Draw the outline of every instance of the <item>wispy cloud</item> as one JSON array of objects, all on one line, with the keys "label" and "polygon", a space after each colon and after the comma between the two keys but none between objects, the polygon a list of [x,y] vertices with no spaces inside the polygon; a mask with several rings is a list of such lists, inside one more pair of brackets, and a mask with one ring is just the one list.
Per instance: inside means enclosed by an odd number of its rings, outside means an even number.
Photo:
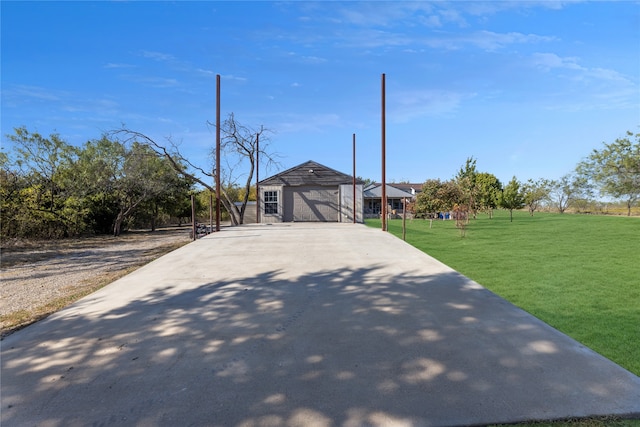
[{"label": "wispy cloud", "polygon": [[166,53],[151,51],[142,51],[141,54],[144,58],[152,59],[156,61],[164,62],[175,61],[175,57],[173,55]]},{"label": "wispy cloud", "polygon": [[208,70],[200,68],[196,68],[196,70],[195,71],[201,75],[209,77],[212,77],[216,75],[216,73],[210,70]]},{"label": "wispy cloud", "polygon": [[558,90],[556,96],[557,100],[551,108],[560,110],[573,111],[619,108],[637,108],[637,101],[640,88],[638,81],[615,70],[599,67],[589,67],[582,65],[579,57],[563,57],[553,53],[533,53],[530,59],[531,66],[548,74],[554,79],[560,79],[563,83],[562,88]]},{"label": "wispy cloud", "polygon": [[328,59],[326,58],[310,55],[302,55],[294,51],[289,51],[284,54],[291,60],[300,63],[307,64],[316,65],[328,62]]},{"label": "wispy cloud", "polygon": [[[520,10],[524,13],[537,8],[560,10],[583,0],[566,0],[510,1],[506,0],[496,1],[475,1],[401,2],[351,2],[343,3],[333,9],[334,13],[325,17],[326,21],[342,25],[347,24],[367,28],[387,28],[397,26],[414,27],[418,24],[428,28],[439,28],[450,24],[460,28],[469,27],[469,18],[488,17],[506,11]],[[303,7],[304,12],[313,14],[313,8]],[[300,17],[301,20],[312,21],[307,15]]]},{"label": "wispy cloud", "polygon": [[247,78],[230,74],[225,74],[227,75],[222,75],[221,78],[232,81],[245,82],[247,81]]},{"label": "wispy cloud", "polygon": [[493,51],[517,44],[532,44],[552,42],[557,39],[553,36],[546,36],[534,34],[525,34],[516,32],[502,33],[493,32],[484,30],[467,34],[434,34],[425,39],[423,43],[430,47],[453,50],[461,49],[470,46],[482,49],[488,51]]},{"label": "wispy cloud", "polygon": [[145,84],[152,87],[159,88],[165,88],[176,87],[180,85],[177,79],[173,78],[154,77],[150,76],[148,77],[142,77],[137,79],[138,82]]},{"label": "wispy cloud", "polygon": [[577,63],[580,58],[574,57],[561,57],[553,53],[535,53],[531,55],[531,61],[532,65],[545,71],[549,71],[552,69],[556,68],[577,69],[577,70],[584,69]]},{"label": "wispy cloud", "polygon": [[472,93],[466,93],[442,90],[419,90],[415,91],[396,92],[389,100],[389,115],[392,121],[399,123],[404,123],[422,117],[449,116],[454,114],[465,100],[475,97],[476,95]]},{"label": "wispy cloud", "polygon": [[615,70],[598,67],[591,68],[580,65],[580,58],[576,57],[562,57],[553,53],[535,53],[531,55],[531,64],[535,67],[544,71],[549,72],[555,69],[573,70],[574,74],[572,76],[573,80],[588,81],[592,82],[596,80],[614,83],[633,84],[632,80]]},{"label": "wispy cloud", "polygon": [[[499,1],[484,1],[460,2],[457,8],[462,10],[467,14],[475,16],[489,16],[500,12],[518,10],[526,11],[538,8],[560,10],[577,3],[583,2],[585,0],[534,0],[530,1],[514,0],[503,0]],[[448,5],[455,5],[455,2],[449,2]]]},{"label": "wispy cloud", "polygon": [[104,65],[103,68],[110,69],[117,69],[130,68],[134,68],[138,66],[130,64],[122,63],[108,63]]},{"label": "wispy cloud", "polygon": [[330,129],[337,127],[343,127],[344,125],[342,117],[338,114],[332,113],[325,113],[323,114],[311,114],[307,115],[299,114],[289,114],[285,116],[284,120],[277,124],[278,134],[288,133],[303,132],[322,133],[326,132]]},{"label": "wispy cloud", "polygon": [[444,2],[351,2],[340,8],[336,8],[336,15],[333,19],[336,23],[354,25],[362,27],[380,27],[407,26],[413,27],[421,25],[430,28],[436,28],[449,24],[453,24],[460,27],[464,27],[468,25],[464,17],[465,11],[458,3]]},{"label": "wispy cloud", "polygon": [[[108,96],[90,95],[79,92],[53,90],[35,86],[17,85],[13,86],[8,85],[3,88],[3,107],[11,109],[14,119],[33,125],[38,125],[53,131],[60,128],[60,123],[66,124],[66,130],[62,136],[72,143],[83,143],[92,134],[97,134],[104,130],[103,126],[109,127],[114,126],[124,118],[119,101]],[[19,111],[30,111],[34,109],[44,109],[47,113],[40,116],[36,119],[22,119]],[[73,129],[85,131],[77,135],[73,134]]]},{"label": "wispy cloud", "polygon": [[[454,32],[437,29],[426,32],[412,32],[402,28],[385,29],[373,28],[362,28],[349,31],[341,31],[332,36],[334,40],[326,42],[332,43],[341,48],[352,48],[369,49],[390,48],[415,49],[428,48],[442,50],[458,50],[468,48],[476,48],[488,51],[496,51],[514,45],[539,44],[557,41],[555,36],[515,32],[500,33],[486,30],[469,32],[459,30]],[[309,61],[323,59],[315,57],[306,57]]]},{"label": "wispy cloud", "polygon": [[59,101],[64,98],[66,93],[38,86],[22,85],[14,85],[9,87],[3,86],[3,98],[7,100],[11,100],[15,98],[22,98],[34,100],[55,101]]},{"label": "wispy cloud", "polygon": [[304,62],[310,64],[319,64],[327,62],[327,60],[328,59],[315,56],[302,56],[301,59]]}]

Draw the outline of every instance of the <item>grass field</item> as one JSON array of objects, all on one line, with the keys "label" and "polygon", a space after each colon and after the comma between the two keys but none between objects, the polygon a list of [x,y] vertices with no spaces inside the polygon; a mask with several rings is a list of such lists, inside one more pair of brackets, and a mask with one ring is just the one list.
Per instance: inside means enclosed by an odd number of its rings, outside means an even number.
[{"label": "grass field", "polygon": [[[640,376],[640,218],[583,215],[538,213],[532,217],[526,212],[514,212],[514,221],[510,223],[508,211],[496,211],[493,220],[482,214],[468,224],[465,237],[456,229],[455,221],[436,221],[422,220],[406,221],[406,241],[439,260],[634,373]],[[391,220],[388,224],[388,231],[402,238],[402,220]],[[380,227],[380,220],[366,220],[369,226]]]}]

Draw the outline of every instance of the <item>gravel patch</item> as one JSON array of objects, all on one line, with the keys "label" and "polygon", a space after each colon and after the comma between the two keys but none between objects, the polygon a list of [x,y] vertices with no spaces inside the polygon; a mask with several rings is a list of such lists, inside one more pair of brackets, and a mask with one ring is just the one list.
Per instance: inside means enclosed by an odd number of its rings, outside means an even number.
[{"label": "gravel patch", "polygon": [[96,285],[96,281],[103,280],[107,283],[118,275],[145,264],[174,249],[190,241],[188,228],[167,228],[151,232],[130,232],[120,237],[116,238],[106,236],[50,242],[4,242],[2,249],[2,266],[0,272],[0,328],[4,331],[10,324],[6,317],[22,311],[34,312],[57,299],[70,297]]}]

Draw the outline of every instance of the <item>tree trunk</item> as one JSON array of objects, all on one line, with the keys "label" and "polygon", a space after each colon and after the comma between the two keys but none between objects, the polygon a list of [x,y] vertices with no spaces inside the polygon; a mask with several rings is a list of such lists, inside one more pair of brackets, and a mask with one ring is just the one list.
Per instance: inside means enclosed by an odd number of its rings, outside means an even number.
[{"label": "tree trunk", "polygon": [[115,237],[119,236],[121,232],[121,226],[124,219],[124,212],[120,209],[117,216],[114,224],[113,233]]},{"label": "tree trunk", "polygon": [[153,214],[151,220],[151,232],[154,232],[156,229],[156,223],[158,215],[158,203],[154,203],[153,212]]}]

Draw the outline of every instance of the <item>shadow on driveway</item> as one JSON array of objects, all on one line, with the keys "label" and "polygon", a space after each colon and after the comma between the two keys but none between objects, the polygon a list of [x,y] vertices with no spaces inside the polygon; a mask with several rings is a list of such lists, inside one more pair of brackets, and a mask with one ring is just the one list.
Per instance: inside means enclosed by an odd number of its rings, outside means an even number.
[{"label": "shadow on driveway", "polygon": [[[40,323],[8,336],[2,344],[2,425],[93,426],[119,425],[270,426],[449,426],[602,415],[640,414],[640,379],[522,311],[473,282],[407,246],[408,256],[392,259],[393,266],[382,256],[334,252],[335,259],[314,263],[312,258],[293,268],[278,260],[249,263],[239,255],[250,251],[241,241],[251,242],[261,252],[273,244],[273,232],[260,231],[250,239],[231,239],[236,243],[221,243],[229,237],[244,237],[247,231],[224,232],[185,246]],[[320,256],[314,245],[301,242],[293,251],[306,257]],[[380,239],[396,248],[405,248],[403,243],[388,243],[388,235],[366,234],[363,239]],[[220,259],[216,265],[206,265],[204,254],[217,254]],[[345,233],[370,233],[354,226]],[[335,244],[345,244],[349,237],[341,236]]]}]

